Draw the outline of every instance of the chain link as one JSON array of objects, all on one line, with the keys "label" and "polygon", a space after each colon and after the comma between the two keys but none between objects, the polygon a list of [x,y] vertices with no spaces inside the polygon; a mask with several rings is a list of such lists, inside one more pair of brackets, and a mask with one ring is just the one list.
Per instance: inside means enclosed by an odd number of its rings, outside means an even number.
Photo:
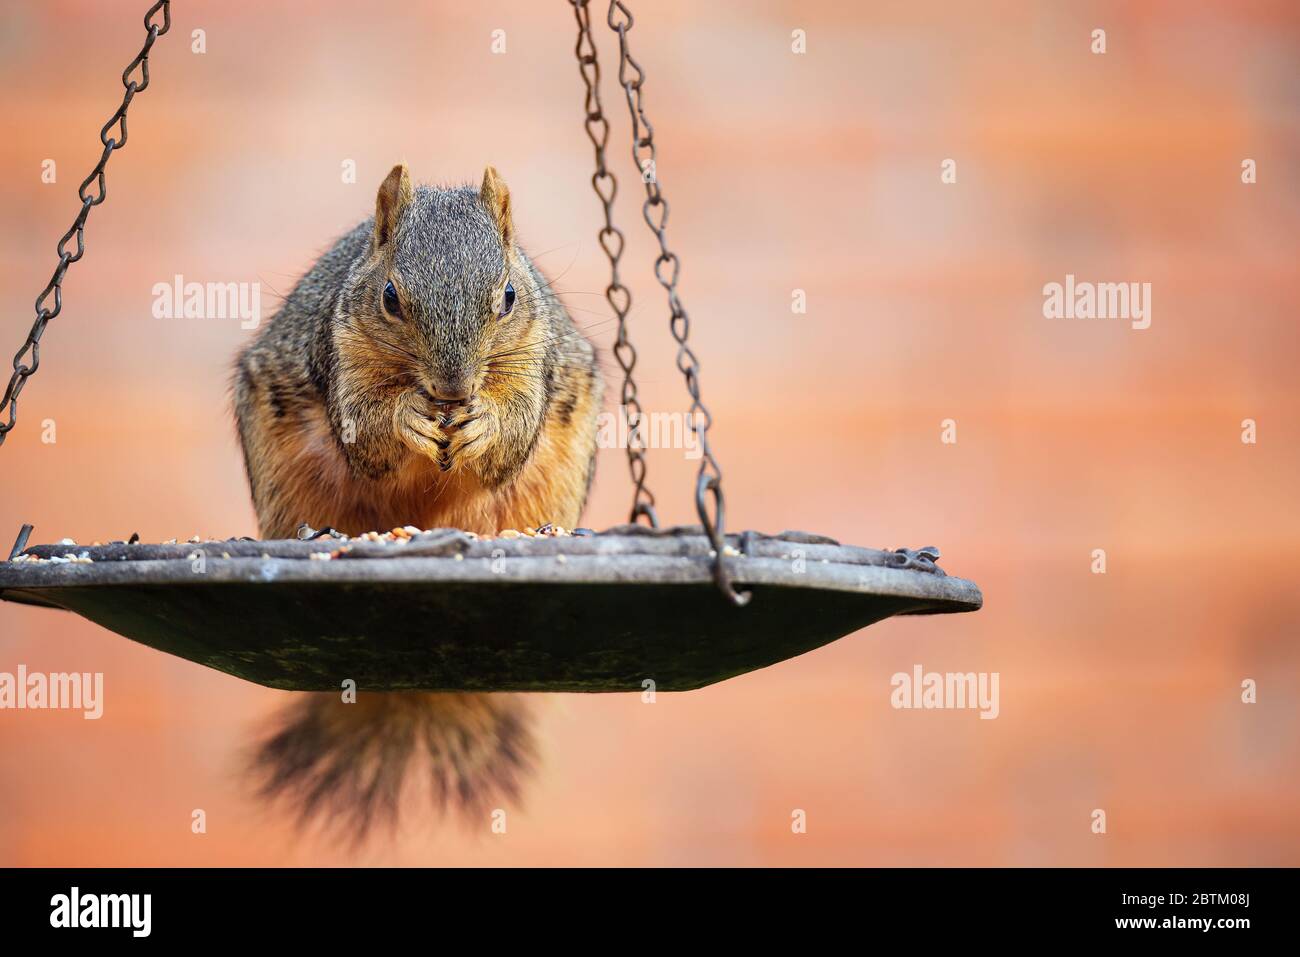
[{"label": "chain link", "polygon": [[[683,375],[691,401],[689,426],[699,440],[702,456],[696,487],[696,506],[704,530],[714,548],[714,579],[723,593],[739,606],[748,602],[750,594],[735,592],[725,560],[725,509],[721,471],[707,437],[713,419],[701,399],[698,360],[688,344],[690,321],[676,288],[680,270],[680,259],[667,246],[666,229],[669,207],[659,183],[653,127],[645,113],[642,95],[645,73],[629,51],[628,32],[633,26],[632,14],[621,0],[611,0],[606,24],[619,36],[619,83],[625,91],[632,127],[632,158],[647,190],[642,214],[661,249],[654,265],[655,277],[666,292],[670,313],[670,330],[678,346],[677,367]],[[622,235],[614,231],[610,219],[614,190],[605,195],[598,186],[608,174],[604,164],[604,145],[608,137],[608,125],[599,109],[598,81],[599,74],[589,28],[588,0],[571,0],[578,18],[580,34],[577,55],[588,90],[588,132],[597,147],[597,171],[592,181],[606,208],[607,226],[601,233],[602,247],[611,230],[619,237],[617,252],[622,252]],[[615,271],[612,287],[619,286],[616,255],[610,255]],[[623,316],[620,312],[620,340],[625,337]],[[589,73],[585,64],[588,57],[594,69]],[[644,459],[640,474],[644,477]]]},{"label": "chain link", "polygon": [[[78,195],[82,205],[74,222],[57,244],[58,264],[50,280],[35,301],[36,319],[24,344],[14,357],[12,373],[0,404],[0,408],[6,411],[7,421],[0,421],[0,446],[16,423],[18,397],[30,376],[35,373],[39,365],[39,343],[46,326],[62,309],[62,282],[69,266],[80,260],[85,251],[84,228],[91,209],[103,202],[106,196],[105,167],[112,153],[126,144],[128,135],[126,118],[128,108],[136,94],[145,90],[149,84],[148,55],[156,39],[170,29],[170,0],[158,0],[143,17],[147,35],[141,51],[122,73],[122,81],[125,91],[121,104],[101,129],[100,135],[103,151],[95,166],[79,186]],[[66,245],[76,236],[76,253],[69,252]],[[152,20],[161,9],[163,17],[161,26]],[[109,136],[115,125],[120,136]],[[139,69],[138,79],[131,75]]]},{"label": "chain link", "polygon": [[725,560],[725,502],[723,494],[721,469],[711,449],[707,433],[713,419],[701,397],[698,360],[688,344],[690,320],[676,289],[680,271],[680,259],[668,248],[666,234],[669,206],[659,183],[654,130],[645,112],[642,93],[646,73],[629,52],[628,35],[634,21],[629,9],[621,0],[611,0],[607,21],[610,28],[618,34],[620,54],[619,81],[625,92],[632,124],[632,157],[646,188],[643,217],[659,244],[660,252],[654,263],[654,275],[666,292],[670,313],[670,330],[678,345],[677,367],[684,377],[691,404],[689,426],[699,439],[702,455],[696,488],[696,506],[702,525],[714,547],[714,578],[719,588],[737,605],[745,605],[752,595],[734,590]]},{"label": "chain link", "polygon": [[619,279],[619,262],[624,246],[624,234],[613,224],[613,206],[617,191],[617,181],[606,165],[605,151],[609,135],[609,123],[604,115],[600,95],[600,71],[595,43],[591,33],[590,14],[586,0],[572,0],[578,28],[578,38],[575,50],[581,75],[586,88],[584,126],[594,148],[596,168],[591,180],[593,188],[602,203],[605,223],[598,233],[598,239],[610,262],[611,280],[604,295],[618,318],[618,330],[613,352],[624,374],[621,399],[629,424],[627,451],[634,492],[630,521],[635,523],[642,517],[646,517],[653,528],[659,526],[654,497],[646,486],[646,447],[642,434],[643,411],[639,401],[633,373],[638,355],[628,336],[627,318],[631,303],[631,292]]}]

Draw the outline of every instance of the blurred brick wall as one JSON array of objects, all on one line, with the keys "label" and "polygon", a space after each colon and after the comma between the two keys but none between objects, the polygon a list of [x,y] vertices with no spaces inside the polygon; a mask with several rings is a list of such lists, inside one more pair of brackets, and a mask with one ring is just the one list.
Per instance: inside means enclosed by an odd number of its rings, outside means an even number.
[{"label": "blurred brick wall", "polygon": [[[988,606],[976,616],[890,621],[799,659],[695,694],[538,698],[547,758],[507,836],[416,821],[399,841],[354,854],[325,840],[302,840],[249,796],[237,770],[250,733],[283,696],[139,647],[68,615],[0,606],[0,669],[105,671],[106,716],[0,711],[0,864],[468,863],[811,864],[1300,864],[1300,656],[1293,565],[1299,556],[1296,277],[1299,17],[1290,3],[673,3],[635,4],[634,51],[643,65],[682,281],[735,528],[806,528],[869,546],[940,544],[946,568],[982,585]],[[570,7],[564,3],[324,3],[181,3],[152,60],[153,85],[131,107],[129,144],[109,162],[107,202],[91,214],[85,259],[72,268],[17,430],[0,453],[0,534],[31,520],[39,540],[251,534],[254,526],[228,413],[228,360],[249,334],[232,321],[153,319],[151,288],[178,273],[197,281],[261,281],[267,312],[329,241],[370,212],[378,180],[400,158],[424,181],[475,181],[490,161],[512,185],[521,234],[600,346],[611,344]],[[47,2],[0,9],[1,333],[16,348],[121,88],[117,78],[141,42],[143,4]],[[615,47],[596,12],[621,197],[646,408],[684,408],[647,232],[628,179],[626,112],[608,66]],[[927,670],[1000,673],[1001,715],[893,710],[888,678],[920,662]],[[1152,325],[1043,318],[1043,285],[1078,279],[1152,283]],[[691,462],[664,450],[651,455],[651,481],[669,520],[690,521]],[[621,451],[603,451],[588,525],[622,521],[630,497]],[[790,834],[791,809],[808,811],[808,834]],[[1107,809],[1108,834],[1090,833],[1091,809]],[[190,834],[190,811],[207,810],[208,834]],[[1239,702],[1244,678],[1259,682],[1259,704]],[[1107,549],[1108,574],[1090,573],[1094,548]],[[1241,443],[1242,419],[1258,421],[1258,444]],[[1258,162],[1258,184],[1241,183],[1242,159]],[[791,30],[807,31],[807,54],[791,53]],[[490,53],[492,30],[506,30],[507,54]],[[791,314],[792,290],[806,290],[807,314]],[[940,442],[942,420],[956,420],[957,444]],[[57,161],[57,183],[40,182],[42,160]],[[343,160],[356,160],[358,184],[341,183]],[[1107,31],[1105,55],[1088,50],[1096,27]],[[206,30],[207,53],[190,52],[193,29]],[[58,442],[42,444],[42,419],[55,420]],[[957,161],[957,183],[939,180],[946,158]]]}]

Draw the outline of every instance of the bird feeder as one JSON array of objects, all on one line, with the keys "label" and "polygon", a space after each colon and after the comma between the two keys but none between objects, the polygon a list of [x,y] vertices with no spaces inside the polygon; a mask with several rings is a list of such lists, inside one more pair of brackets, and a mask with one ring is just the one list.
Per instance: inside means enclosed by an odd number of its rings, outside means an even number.
[{"label": "bird feeder", "polygon": [[[653,271],[667,294],[670,327],[691,402],[691,422],[703,454],[695,492],[700,525],[661,528],[649,489],[627,316],[632,297],[618,276],[624,238],[612,220],[617,181],[605,164],[609,127],[601,107],[599,69],[586,0],[571,0],[578,26],[577,58],[586,89],[586,128],[597,157],[592,183],[605,212],[598,238],[612,269],[606,297],[619,321],[614,353],[624,373],[621,403],[630,424],[628,460],[635,491],[630,523],[599,533],[562,534],[548,527],[510,538],[487,539],[451,528],[352,538],[304,527],[296,540],[243,539],[143,545],[136,539],[91,546],[26,544],[32,526],[24,526],[0,573],[0,600],[68,610],[145,645],[262,685],[286,690],[336,690],[346,678],[369,690],[534,691],[586,692],[695,689],[792,658],[891,616],[976,611],[983,602],[976,584],[944,574],[935,548],[885,551],[853,547],[810,533],[726,533],[721,470],[707,440],[711,418],[700,397],[699,365],[688,344],[689,319],[676,288],[679,260],[666,244],[667,202],[656,174],[638,177],[645,183],[644,218],[661,246]],[[17,396],[38,366],[40,336],[62,307],[62,278],[84,252],[84,227],[90,211],[105,199],[105,163],[127,141],[126,108],[149,84],[148,53],[170,26],[170,2],[160,0],[145,14],[146,41],[123,75],[125,98],[99,134],[105,151],[80,188],[81,210],[58,246],[58,267],[36,302],[36,319],[1,401],[0,445],[16,423]],[[612,0],[607,19],[619,42],[619,76],[632,120],[632,155],[638,171],[655,170],[654,134],[641,102],[645,73],[629,53],[631,16],[623,2]]]}]

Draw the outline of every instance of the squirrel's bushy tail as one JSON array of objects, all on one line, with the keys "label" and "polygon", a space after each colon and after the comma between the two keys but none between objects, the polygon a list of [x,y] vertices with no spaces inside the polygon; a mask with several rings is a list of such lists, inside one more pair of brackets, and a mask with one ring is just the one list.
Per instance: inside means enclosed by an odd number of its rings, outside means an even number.
[{"label": "squirrel's bushy tail", "polygon": [[303,826],[317,822],[340,829],[361,841],[376,822],[395,827],[407,784],[426,787],[438,812],[458,812],[463,819],[485,818],[496,805],[517,801],[523,782],[533,769],[536,750],[530,711],[518,695],[414,692],[359,693],[355,703],[344,703],[336,693],[299,694],[278,713],[268,733],[257,745],[249,763],[262,797],[287,804]]}]

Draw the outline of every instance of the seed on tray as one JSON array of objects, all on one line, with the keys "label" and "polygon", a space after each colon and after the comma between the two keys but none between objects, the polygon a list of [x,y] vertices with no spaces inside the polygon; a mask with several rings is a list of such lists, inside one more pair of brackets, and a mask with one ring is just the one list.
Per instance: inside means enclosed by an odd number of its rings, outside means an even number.
[{"label": "seed on tray", "polygon": [[89,564],[94,562],[87,553],[83,552],[79,555],[57,556],[51,556],[49,562],[55,564],[65,564],[69,563],[82,564]]}]

